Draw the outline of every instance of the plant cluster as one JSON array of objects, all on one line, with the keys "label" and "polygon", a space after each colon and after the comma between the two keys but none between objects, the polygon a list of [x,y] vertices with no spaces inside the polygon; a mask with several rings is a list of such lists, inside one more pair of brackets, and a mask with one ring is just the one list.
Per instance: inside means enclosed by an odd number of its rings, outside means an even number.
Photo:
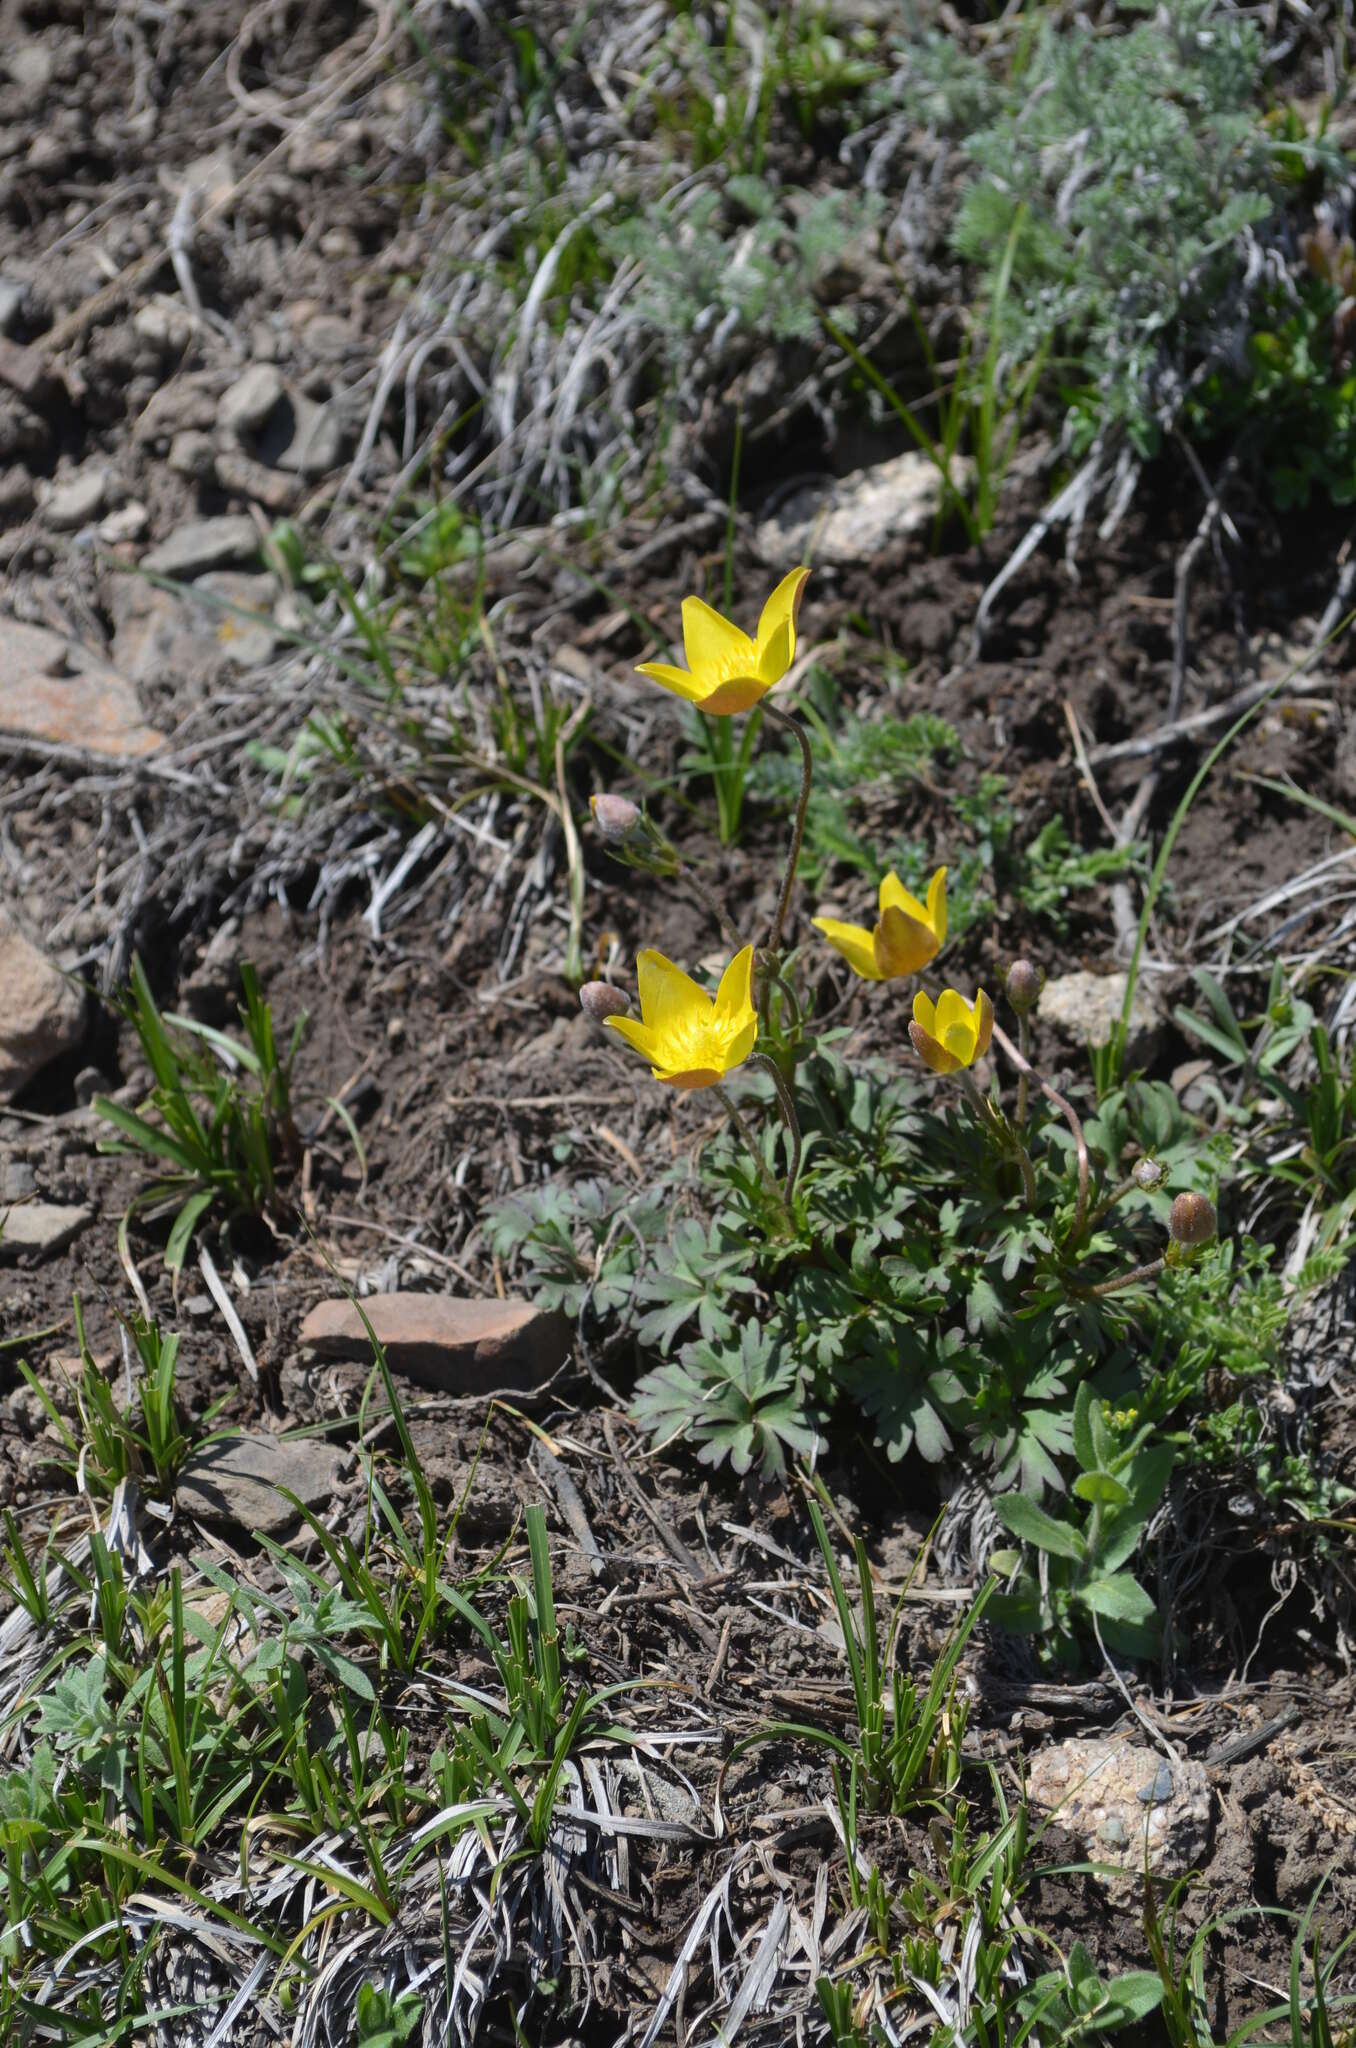
[{"label": "plant cluster", "polygon": [[[1184,1110],[1166,1083],[1118,1078],[1114,1053],[1097,1063],[1098,1099],[1080,1109],[1032,1066],[1029,1025],[1043,976],[1019,960],[1005,978],[1011,1038],[985,992],[916,989],[908,1030],[918,1063],[846,1062],[836,1033],[815,1028],[804,984],[807,953],[783,946],[791,892],[814,804],[811,739],[769,696],[791,658],[804,572],[795,570],[772,594],[755,637],[744,635],[695,597],[683,605],[687,669],[647,663],[645,674],[724,719],[755,711],[791,727],[803,760],[789,853],[768,941],[751,945],[727,909],[719,913],[733,955],[713,996],[653,949],[638,956],[639,1016],[622,989],[593,982],[580,999],[603,1029],[646,1057],[658,1082],[686,1091],[712,1090],[729,1115],[726,1131],[629,1202],[595,1184],[520,1193],[489,1216],[494,1251],[519,1258],[533,1292],[662,1360],[641,1374],[633,1404],[658,1444],[686,1437],[704,1462],[769,1473],[816,1456],[836,1415],[864,1418],[885,1458],[965,1467],[996,1497],[1000,1519],[1020,1543],[993,1615],[1067,1659],[1091,1632],[1129,1653],[1150,1654],[1159,1642],[1154,1600],[1133,1574],[1139,1543],[1179,1463],[1239,1464],[1275,1371],[1276,1336],[1299,1299],[1333,1270],[1321,1255],[1279,1301],[1252,1240],[1212,1251],[1219,1178],[1234,1153],[1231,1137]],[[950,940],[946,868],[936,869],[922,899],[890,871],[879,882],[874,923],[818,915],[812,925],[853,973],[889,1002],[893,984],[928,975]],[[670,881],[685,863],[639,806],[609,793],[593,800],[602,840],[620,859]],[[1342,1157],[1347,1099],[1334,1074],[1315,1160]],[[980,1089],[974,1067],[993,1049],[1012,1077]],[[1270,1486],[1273,1502],[1302,1492],[1290,1472]],[[1070,858],[1067,843],[1047,835],[1047,867]],[[1203,1399],[1226,1378],[1235,1403]],[[1311,1485],[1312,1510],[1332,1500]]]}]

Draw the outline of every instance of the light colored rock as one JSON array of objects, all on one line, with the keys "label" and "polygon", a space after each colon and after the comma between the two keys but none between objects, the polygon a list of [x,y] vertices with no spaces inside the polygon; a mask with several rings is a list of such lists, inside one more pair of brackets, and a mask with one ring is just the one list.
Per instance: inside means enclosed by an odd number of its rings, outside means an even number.
[{"label": "light colored rock", "polygon": [[195,480],[208,480],[213,478],[215,471],[215,445],[211,435],[199,429],[188,428],[178,431],[172,437],[166,460],[168,468],[174,473]]},{"label": "light colored rock", "polygon": [[30,1253],[39,1257],[51,1256],[65,1248],[93,1219],[93,1210],[87,1207],[62,1205],[33,1201],[20,1203],[0,1212],[0,1262]]},{"label": "light colored rock", "polygon": [[133,329],[140,338],[168,354],[184,349],[192,338],[194,325],[192,317],[179,301],[159,296],[139,307],[133,316]]},{"label": "light colored rock", "polygon": [[[845,564],[868,562],[887,547],[928,527],[937,511],[942,486],[937,466],[921,452],[910,451],[867,469],[854,472],[827,487],[797,491],[773,519],[763,522],[755,532],[755,548],[769,565],[793,565],[812,544],[816,562]],[[974,468],[968,458],[952,456],[951,475],[956,488],[963,490]]]},{"label": "light colored rock", "polygon": [[135,694],[126,678],[78,645],[49,630],[0,617],[0,733],[24,736],[113,758],[142,758],[164,747],[166,737],[145,724]]},{"label": "light colored rock", "polygon": [[28,290],[26,282],[14,277],[0,276],[0,334],[10,335],[19,322],[27,302]]},{"label": "light colored rock", "polygon": [[221,601],[220,606],[204,607],[216,645],[237,668],[248,669],[270,660],[277,646],[277,637],[270,611],[274,588],[271,577],[220,570],[200,578],[195,588]]},{"label": "light colored rock", "polygon": [[300,1516],[283,1489],[310,1508],[320,1510],[331,1502],[346,1460],[344,1452],[314,1439],[287,1441],[264,1435],[248,1435],[212,1443],[192,1455],[181,1469],[175,1491],[178,1512],[212,1525],[225,1526],[279,1539],[294,1527]]},{"label": "light colored rock", "polygon": [[270,445],[267,436],[260,453],[279,470],[312,478],[325,475],[342,461],[346,437],[342,420],[332,406],[322,405],[299,392],[291,392],[288,440]]},{"label": "light colored rock", "polygon": [[[400,1292],[369,1297],[362,1305],[392,1369],[439,1390],[461,1394],[485,1394],[540,1387],[562,1366],[569,1351],[570,1327],[563,1316],[538,1310],[527,1302]],[[322,1357],[370,1362],[372,1348],[357,1307],[345,1299],[331,1299],[310,1310],[301,1328],[300,1342]]]},{"label": "light colored rock", "polygon": [[149,509],[139,501],[133,500],[107,516],[100,524],[99,537],[108,545],[137,541],[145,535],[150,523]]},{"label": "light colored rock", "polygon": [[256,559],[259,548],[259,536],[253,520],[245,515],[225,515],[184,524],[143,558],[142,567],[147,571],[168,577],[191,578],[208,570],[233,566]]},{"label": "light colored rock", "polygon": [[86,1001],[82,989],[59,972],[0,908],[0,1081],[0,1101],[7,1101],[24,1088],[49,1061],[79,1046],[84,1034]]},{"label": "light colored rock", "polygon": [[92,465],[53,485],[44,498],[43,511],[46,524],[57,531],[75,531],[92,522],[103,510],[108,495],[109,479],[106,469]]},{"label": "light colored rock", "polygon": [[308,320],[303,331],[303,343],[308,353],[318,361],[340,361],[359,345],[359,337],[350,322],[330,312],[322,312],[314,315]]},{"label": "light colored rock", "polygon": [[270,512],[281,513],[289,509],[297,496],[297,484],[295,478],[250,457],[238,449],[227,449],[215,454],[214,473],[222,489],[261,505]]},{"label": "light colored rock", "polygon": [[0,62],[11,80],[32,100],[41,99],[51,82],[54,65],[53,53],[47,45],[37,39],[24,39],[10,42]]},{"label": "light colored rock", "polygon": [[[1125,1000],[1128,976],[1121,970],[1103,976],[1082,970],[1050,979],[1042,990],[1037,1013],[1041,1019],[1055,1025],[1076,1041],[1098,1047],[1108,1044],[1117,1028]],[[1147,1055],[1161,1023],[1161,1013],[1142,976],[1137,983],[1129,1024],[1127,1051],[1133,1046],[1138,1059]]]},{"label": "light colored rock", "polygon": [[[1172,1879],[1206,1863],[1210,1852],[1213,1820],[1212,1796],[1205,1767],[1195,1759],[1172,1763],[1145,1745],[1123,1739],[1071,1740],[1036,1753],[1028,1762],[1027,1796],[1033,1811],[1056,1816],[1058,1823],[1080,1838],[1089,1861],[1125,1873],[1132,1881],[1143,1872],[1147,1853],[1148,1867],[1155,1875]],[[1099,1877],[1115,1891],[1125,1882],[1112,1875]]]},{"label": "light colored rock", "polygon": [[222,432],[236,436],[253,434],[260,429],[284,396],[284,382],[277,368],[272,363],[256,362],[223,394],[218,408],[217,423]]}]

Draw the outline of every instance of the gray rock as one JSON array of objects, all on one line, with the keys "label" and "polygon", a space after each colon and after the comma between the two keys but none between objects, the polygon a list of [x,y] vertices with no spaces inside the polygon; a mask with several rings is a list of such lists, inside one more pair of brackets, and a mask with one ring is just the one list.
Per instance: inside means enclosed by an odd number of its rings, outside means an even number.
[{"label": "gray rock", "polygon": [[45,43],[35,38],[11,41],[0,60],[10,79],[32,100],[41,100],[52,80],[54,65],[53,53]]},{"label": "gray rock", "polygon": [[[571,1330],[564,1316],[538,1310],[527,1302],[398,1292],[372,1296],[361,1305],[392,1369],[439,1390],[468,1395],[530,1389],[541,1385],[560,1368],[568,1354]],[[371,1362],[371,1344],[357,1307],[346,1298],[325,1300],[306,1315],[299,1341],[321,1357]]]},{"label": "gray rock", "polygon": [[218,570],[199,579],[196,589],[222,600],[221,608],[212,607],[211,623],[216,643],[233,665],[246,670],[268,661],[275,651],[278,638],[270,612],[275,587],[270,576]]},{"label": "gray rock", "polygon": [[0,276],[0,334],[11,334],[21,319],[28,297],[28,288],[26,283],[17,278]]},{"label": "gray rock", "polygon": [[297,484],[295,478],[252,458],[237,448],[219,451],[214,458],[214,475],[222,489],[261,505],[267,510],[276,514],[289,510],[297,494]]},{"label": "gray rock", "polygon": [[300,1520],[296,1507],[283,1495],[284,1488],[310,1509],[319,1510],[331,1503],[346,1461],[344,1452],[315,1439],[284,1440],[266,1435],[247,1435],[212,1443],[190,1457],[180,1471],[176,1492],[177,1511],[202,1522],[280,1539]]},{"label": "gray rock", "polygon": [[109,545],[125,542],[135,542],[144,536],[149,526],[150,516],[147,507],[139,501],[133,500],[107,516],[101,523],[99,529],[100,538]]},{"label": "gray rock", "polygon": [[211,435],[201,430],[189,428],[178,431],[173,435],[166,459],[168,468],[174,473],[193,480],[208,481],[215,476],[215,446]]},{"label": "gray rock", "polygon": [[222,432],[234,436],[250,435],[260,430],[284,395],[284,382],[277,368],[271,363],[259,362],[251,365],[223,395],[218,408],[217,423]]},{"label": "gray rock", "polygon": [[[883,549],[926,528],[934,518],[942,491],[938,467],[921,452],[911,451],[865,470],[857,471],[825,487],[797,491],[774,518],[759,525],[754,537],[756,550],[767,564],[787,568],[803,557],[812,543],[816,562],[846,564],[871,561]],[[963,490],[974,466],[966,457],[952,456],[950,473],[957,488]]]},{"label": "gray rock", "polygon": [[62,975],[0,909],[0,989],[4,992],[0,1007],[0,1103],[19,1093],[51,1060],[79,1045],[85,1029],[85,999],[83,991]]},{"label": "gray rock", "polygon": [[126,678],[79,645],[50,630],[0,617],[0,733],[9,732],[115,759],[140,758],[157,751],[165,745],[164,736],[145,724],[134,692]]},{"label": "gray rock", "polygon": [[[1048,980],[1042,991],[1037,1013],[1042,1020],[1053,1024],[1078,1043],[1099,1047],[1108,1044],[1117,1028],[1125,1000],[1127,976],[1124,970],[1102,975],[1082,970]],[[1137,983],[1130,1017],[1127,1052],[1133,1054],[1131,1064],[1141,1065],[1151,1054],[1162,1020],[1159,1008],[1142,976]]]},{"label": "gray rock", "polygon": [[19,1203],[0,1213],[0,1261],[16,1258],[26,1253],[46,1258],[62,1250],[94,1219],[91,1208],[33,1201]]},{"label": "gray rock", "polygon": [[75,531],[92,522],[103,510],[108,494],[109,478],[106,470],[98,466],[90,466],[51,487],[44,500],[43,513],[47,524],[56,531]]},{"label": "gray rock", "polygon": [[1141,1878],[1147,1860],[1153,1874],[1170,1879],[1205,1864],[1210,1853],[1213,1822],[1212,1797],[1206,1769],[1199,1761],[1169,1762],[1143,1744],[1115,1738],[1091,1740],[1073,1739],[1036,1753],[1028,1764],[1028,1800],[1034,1812],[1050,1815],[1081,1840],[1089,1861],[1100,1866],[1099,1880],[1117,1894]]},{"label": "gray rock", "polygon": [[190,578],[209,570],[250,562],[258,556],[259,535],[253,520],[244,515],[226,515],[220,517],[188,522],[146,554],[141,565],[145,570],[168,577]]},{"label": "gray rock", "polygon": [[311,478],[321,476],[336,468],[343,458],[347,438],[343,422],[333,405],[323,405],[299,392],[289,392],[289,407],[270,424],[269,433],[260,447],[260,454],[279,471]]}]

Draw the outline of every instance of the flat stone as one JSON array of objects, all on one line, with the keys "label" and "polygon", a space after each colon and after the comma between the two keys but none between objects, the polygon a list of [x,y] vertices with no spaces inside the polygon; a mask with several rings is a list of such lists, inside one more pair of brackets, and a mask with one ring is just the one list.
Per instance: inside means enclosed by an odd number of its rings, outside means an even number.
[{"label": "flat stone", "polygon": [[47,525],[57,531],[75,531],[92,522],[103,510],[108,495],[109,479],[107,471],[97,466],[91,466],[52,486],[45,498],[43,512]]},{"label": "flat stone", "polygon": [[54,56],[50,47],[36,38],[11,42],[0,62],[11,80],[32,100],[41,99],[51,82],[54,68]]},{"label": "flat stone", "polygon": [[51,1060],[79,1046],[84,1036],[86,1003],[83,991],[59,972],[39,949],[32,945],[4,911],[0,910],[0,1031],[0,1103],[19,1093]]},{"label": "flat stone", "polygon": [[253,520],[245,515],[226,515],[218,517],[187,522],[145,555],[141,566],[147,571],[168,577],[191,578],[208,570],[236,565],[255,560],[259,550],[259,535]]},{"label": "flat stone", "polygon": [[217,425],[223,432],[236,436],[252,434],[260,429],[284,396],[284,380],[272,363],[256,362],[223,394],[218,408]]},{"label": "flat stone", "polygon": [[0,733],[21,735],[116,759],[143,758],[166,745],[165,736],[145,724],[134,690],[125,677],[86,650],[49,629],[0,618]]},{"label": "flat stone", "polygon": [[139,501],[133,500],[107,516],[100,524],[99,537],[109,545],[137,541],[145,535],[150,523],[149,509]]},{"label": "flat stone", "polygon": [[193,480],[211,480],[215,472],[215,446],[212,435],[200,429],[188,428],[176,432],[172,437],[166,459],[168,468],[174,473]]},{"label": "flat stone", "polygon": [[325,475],[341,463],[347,438],[342,420],[332,405],[322,404],[297,391],[289,391],[287,407],[272,420],[258,450],[263,458],[281,472],[313,478]]},{"label": "flat stone", "polygon": [[221,488],[239,497],[259,504],[275,514],[288,510],[296,499],[298,485],[295,478],[269,466],[234,448],[216,452],[214,460],[214,474]]},{"label": "flat stone", "polygon": [[[869,562],[888,546],[926,529],[934,519],[942,492],[938,467],[921,452],[910,451],[877,465],[852,473],[825,488],[798,490],[782,507],[776,517],[761,524],[755,532],[755,547],[765,562],[780,566],[803,558],[812,542],[815,561],[843,564]],[[963,490],[974,468],[968,458],[952,456],[950,474],[957,488]]]},{"label": "flat stone", "polygon": [[94,1212],[89,1207],[61,1205],[35,1201],[20,1203],[0,1212],[0,1261],[16,1258],[27,1253],[41,1257],[50,1256],[64,1249],[93,1220]]},{"label": "flat stone", "polygon": [[[471,1395],[526,1390],[542,1385],[562,1366],[570,1348],[570,1328],[565,1316],[536,1309],[525,1301],[396,1292],[371,1296],[361,1304],[391,1368],[440,1391]],[[323,1358],[371,1362],[371,1344],[356,1306],[346,1299],[330,1299],[311,1309],[302,1326],[299,1341]]]},{"label": "flat stone", "polygon": [[217,647],[236,668],[249,669],[270,660],[279,640],[270,611],[275,588],[270,576],[219,570],[201,578],[195,588],[223,601],[220,606],[202,607]]},{"label": "flat stone", "polygon": [[1105,1867],[1098,1880],[1116,1893],[1141,1879],[1147,1854],[1149,1869],[1156,1875],[1172,1879],[1207,1863],[1211,1846],[1214,1806],[1206,1769],[1198,1760],[1170,1762],[1146,1745],[1116,1739],[1072,1740],[1037,1752],[1028,1762],[1027,1800],[1035,1811],[1055,1816],[1059,1824],[1080,1838],[1089,1862]]},{"label": "flat stone", "polygon": [[[1037,1014],[1078,1042],[1096,1047],[1108,1045],[1118,1027],[1127,988],[1127,974],[1122,970],[1103,975],[1081,970],[1047,980],[1041,994]],[[1127,1053],[1133,1046],[1136,1064],[1141,1064],[1150,1052],[1163,1018],[1142,976],[1137,983],[1129,1022]]]},{"label": "flat stone", "polygon": [[176,1491],[177,1510],[202,1522],[280,1539],[300,1520],[296,1507],[283,1495],[284,1488],[309,1508],[319,1510],[331,1502],[346,1460],[343,1451],[316,1439],[285,1440],[265,1435],[247,1435],[215,1442],[192,1455],[180,1470]]}]

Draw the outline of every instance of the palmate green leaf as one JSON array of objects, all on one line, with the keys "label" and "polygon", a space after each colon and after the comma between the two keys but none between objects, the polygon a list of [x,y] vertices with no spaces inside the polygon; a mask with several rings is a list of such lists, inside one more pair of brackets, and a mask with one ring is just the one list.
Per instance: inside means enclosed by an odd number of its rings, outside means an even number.
[{"label": "palmate green leaf", "polygon": [[637,1342],[668,1352],[680,1332],[695,1319],[703,1337],[713,1342],[725,1339],[732,1333],[734,1300],[756,1294],[756,1282],[747,1271],[751,1255],[743,1244],[731,1249],[717,1224],[707,1231],[693,1221],[676,1226],[670,1245],[656,1247],[651,1268],[642,1276],[636,1287],[637,1301],[654,1305],[636,1323]]},{"label": "palmate green leaf", "polygon": [[775,1335],[747,1323],[737,1345],[696,1342],[684,1346],[678,1362],[654,1370],[639,1381],[634,1398],[635,1414],[660,1444],[687,1436],[696,1446],[700,1461],[717,1466],[727,1457],[741,1476],[756,1462],[765,1476],[782,1472],[787,1451],[808,1457],[821,1441],[808,1410],[801,1375],[792,1355],[779,1344]]}]

